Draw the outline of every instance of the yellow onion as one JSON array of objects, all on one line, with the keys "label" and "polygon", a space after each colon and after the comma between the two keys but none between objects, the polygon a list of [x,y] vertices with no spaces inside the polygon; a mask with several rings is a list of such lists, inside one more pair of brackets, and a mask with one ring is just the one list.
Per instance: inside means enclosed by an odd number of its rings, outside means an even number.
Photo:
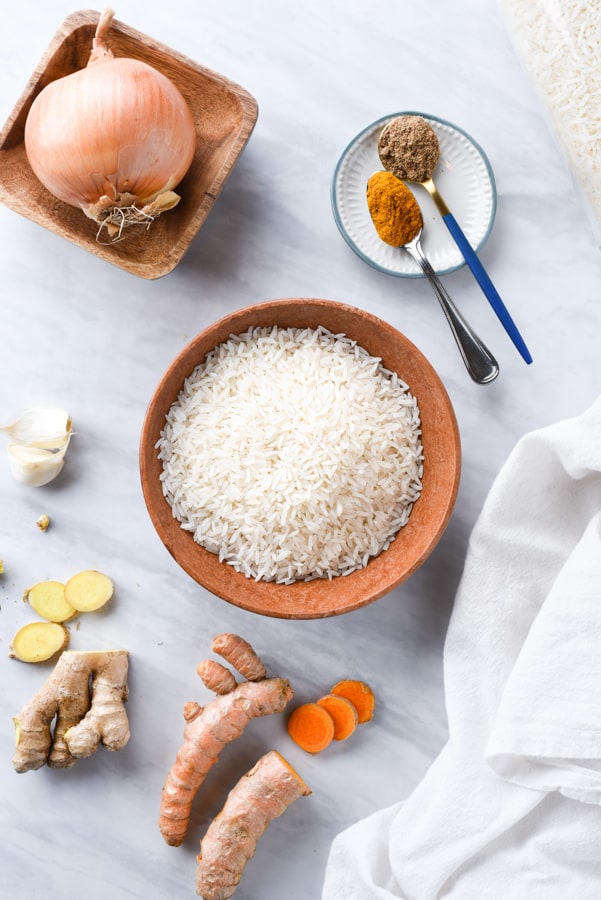
[{"label": "yellow onion", "polygon": [[81,208],[86,215],[113,234],[132,223],[149,223],[163,211],[176,205],[180,198],[173,190],[185,175],[194,157],[196,137],[194,121],[188,105],[179,90],[165,75],[140,60],[113,56],[106,39],[115,13],[107,8],[100,17],[87,67],[46,85],[32,105],[25,124],[25,148],[32,170],[49,192],[69,205]]}]

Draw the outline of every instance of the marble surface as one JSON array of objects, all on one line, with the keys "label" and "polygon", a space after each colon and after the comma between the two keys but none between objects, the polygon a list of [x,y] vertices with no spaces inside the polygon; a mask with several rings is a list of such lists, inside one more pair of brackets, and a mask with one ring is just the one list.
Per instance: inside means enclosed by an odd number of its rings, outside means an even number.
[{"label": "marble surface", "polygon": [[[193,897],[197,842],[234,780],[270,747],[282,751],[314,790],[267,830],[237,892],[239,900],[311,900],[319,897],[330,840],[342,827],[410,793],[447,738],[442,665],[444,636],[470,533],[488,489],[515,442],[527,431],[584,410],[600,392],[599,338],[601,326],[601,256],[543,109],[517,58],[494,0],[413,3],[404,18],[392,0],[373,6],[357,0],[303,3],[234,0],[202,5],[182,0],[163,5],[124,0],[117,18],[242,84],[258,99],[260,111],[254,134],[208,220],[179,266],[166,278],[149,283],[104,262],[0,206],[0,252],[4,284],[1,307],[0,420],[32,405],[61,405],[71,412],[76,432],[62,476],[44,489],[17,485],[0,462],[0,648],[0,834],[3,896],[31,900]],[[327,297],[367,309],[387,320],[417,344],[439,371],[454,405],[463,442],[463,474],[456,506],[445,536],[421,570],[399,589],[361,610],[332,620],[298,622],[256,617],[206,594],[175,564],[156,536],[144,506],[138,475],[138,440],[147,402],[163,371],[188,340],[217,317],[253,302],[287,296]],[[480,256],[516,319],[535,357],[533,366],[524,365],[466,268],[447,276],[445,286],[499,359],[502,375],[489,387],[476,386],[467,376],[436,302],[424,280],[396,279],[375,271],[353,254],[336,229],[330,206],[330,179],[339,155],[352,137],[374,119],[400,109],[422,110],[458,124],[482,144],[493,166],[498,190],[497,221]],[[35,616],[20,600],[26,586],[46,578],[62,580],[89,566],[110,573],[117,591],[109,610],[82,618],[70,629],[73,650],[123,646],[131,652],[129,713],[132,735],[128,748],[114,755],[103,750],[69,771],[42,770],[17,776],[12,770],[13,716],[46,679],[50,666],[29,666],[7,658],[12,633]],[[290,677],[298,700],[313,699],[343,675],[360,676],[372,683],[378,698],[376,718],[349,741],[312,758],[289,742],[282,717],[254,721],[240,743],[227,749],[196,804],[188,838],[179,850],[165,846],[156,824],[162,782],[180,743],[183,702],[209,699],[194,671],[215,633],[226,629],[241,632],[263,653],[270,671]],[[33,8],[10,1],[2,11],[0,120],[5,120],[53,34],[72,8],[54,0]],[[45,534],[35,524],[44,511],[53,521]]]}]

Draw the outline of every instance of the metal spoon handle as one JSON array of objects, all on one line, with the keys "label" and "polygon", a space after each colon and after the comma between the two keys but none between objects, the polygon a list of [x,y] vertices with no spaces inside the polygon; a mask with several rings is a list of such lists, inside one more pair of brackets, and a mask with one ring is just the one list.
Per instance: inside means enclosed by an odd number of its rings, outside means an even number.
[{"label": "metal spoon handle", "polygon": [[431,178],[420,182],[430,195],[451,235],[462,254],[467,264],[494,311],[520,354],[527,364],[531,364],[533,360],[530,352],[523,338],[497,290],[477,255],[435,185]]},{"label": "metal spoon handle", "polygon": [[428,280],[441,305],[469,374],[474,381],[481,384],[489,383],[497,377],[499,370],[497,362],[488,349],[468,324],[454,304],[423,252],[418,239],[405,245],[404,249],[408,252],[421,268]]}]

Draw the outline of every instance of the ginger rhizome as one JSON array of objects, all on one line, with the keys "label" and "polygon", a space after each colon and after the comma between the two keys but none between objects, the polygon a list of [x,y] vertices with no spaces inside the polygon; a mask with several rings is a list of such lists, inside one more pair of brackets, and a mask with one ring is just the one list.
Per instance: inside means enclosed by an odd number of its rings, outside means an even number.
[{"label": "ginger rhizome", "polygon": [[197,859],[196,886],[197,894],[205,900],[226,900],[232,896],[240,881],[244,867],[254,854],[259,839],[273,819],[283,814],[290,805],[300,797],[309,795],[311,791],[295,771],[277,751],[271,751],[263,756],[250,771],[245,774],[231,791],[222,810],[212,822],[201,842],[199,855]]},{"label": "ginger rhizome", "polygon": [[50,676],[40,690],[13,719],[15,727],[15,747],[13,765],[18,774],[39,768],[46,764],[55,768],[66,768],[75,764],[77,760],[91,756],[97,749],[100,743],[109,750],[120,750],[127,744],[130,736],[129,724],[124,705],[127,701],[128,652],[124,650],[109,651],[64,651]]},{"label": "ginger rhizome", "polygon": [[[225,746],[241,736],[248,723],[254,718],[282,712],[294,693],[288,680],[276,677],[238,683],[234,678],[228,680],[218,668],[215,683],[222,692],[229,684],[232,689],[220,693],[203,708],[197,703],[186,703],[184,710],[185,720],[184,741],[177,754],[176,759],[165,781],[162,792],[159,827],[166,842],[174,846],[181,844],[186,835],[194,797]],[[229,659],[236,659],[236,665],[255,675],[265,668],[248,643],[235,635],[228,635]],[[197,669],[208,685],[216,669],[204,665],[204,660]],[[256,658],[253,662],[249,657],[248,647]],[[234,653],[233,647],[237,648],[239,654]]]}]

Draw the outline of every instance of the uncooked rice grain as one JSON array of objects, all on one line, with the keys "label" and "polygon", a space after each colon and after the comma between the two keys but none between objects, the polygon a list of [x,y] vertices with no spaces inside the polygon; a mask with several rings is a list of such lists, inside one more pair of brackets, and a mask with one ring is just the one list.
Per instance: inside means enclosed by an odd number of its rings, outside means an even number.
[{"label": "uncooked rice grain", "polygon": [[320,327],[313,329],[271,327],[251,328],[219,344],[190,375],[168,413],[157,447],[162,466],[162,490],[182,528],[192,533],[196,542],[251,579],[282,583],[346,575],[368,564],[369,559],[387,549],[407,520],[422,488],[423,459],[419,408],[406,383],[353,340]]}]

